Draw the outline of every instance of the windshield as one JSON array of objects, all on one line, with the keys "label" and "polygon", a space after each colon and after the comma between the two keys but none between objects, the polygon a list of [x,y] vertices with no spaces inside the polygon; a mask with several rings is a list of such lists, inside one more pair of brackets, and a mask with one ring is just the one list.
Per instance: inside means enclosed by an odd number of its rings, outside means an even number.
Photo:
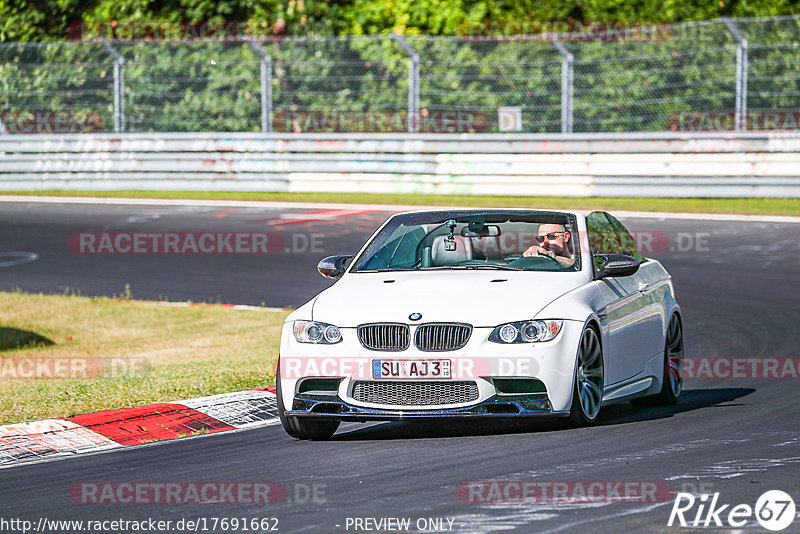
[{"label": "windshield", "polygon": [[568,214],[528,211],[510,212],[474,211],[447,211],[416,213],[394,216],[375,236],[353,265],[351,272],[373,272],[378,271],[481,269],[548,271],[580,271],[580,255],[573,243],[578,243],[578,235],[574,216]]}]

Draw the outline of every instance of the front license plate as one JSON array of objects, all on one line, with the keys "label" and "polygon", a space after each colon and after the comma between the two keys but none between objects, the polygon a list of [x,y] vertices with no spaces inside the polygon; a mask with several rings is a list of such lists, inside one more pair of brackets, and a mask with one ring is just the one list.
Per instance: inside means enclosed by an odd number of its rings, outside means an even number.
[{"label": "front license plate", "polygon": [[447,378],[451,378],[451,360],[372,360],[372,376],[377,379],[384,378]]}]

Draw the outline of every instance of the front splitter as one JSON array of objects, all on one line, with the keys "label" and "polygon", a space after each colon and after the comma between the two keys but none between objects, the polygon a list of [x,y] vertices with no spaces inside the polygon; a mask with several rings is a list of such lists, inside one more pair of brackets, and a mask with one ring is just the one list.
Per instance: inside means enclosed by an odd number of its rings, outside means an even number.
[{"label": "front splitter", "polygon": [[523,417],[534,416],[538,417],[549,416],[555,417],[566,416],[569,412],[556,412],[552,410],[546,394],[524,395],[496,395],[478,404],[463,407],[443,409],[420,409],[412,406],[408,409],[386,408],[368,408],[351,404],[334,395],[307,395],[299,394],[294,397],[293,409],[285,412],[286,415],[351,421],[386,420],[398,420],[424,418],[461,417]]}]

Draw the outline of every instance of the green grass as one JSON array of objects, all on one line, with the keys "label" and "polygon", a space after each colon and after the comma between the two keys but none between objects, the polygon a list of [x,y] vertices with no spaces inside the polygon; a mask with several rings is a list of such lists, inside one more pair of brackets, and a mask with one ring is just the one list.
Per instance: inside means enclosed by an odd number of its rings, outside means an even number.
[{"label": "green grass", "polygon": [[[75,415],[105,409],[126,407],[250,389],[274,384],[274,366],[277,358],[281,325],[287,313],[228,309],[217,306],[169,307],[147,302],[73,296],[53,296],[0,292],[0,424],[4,424]],[[53,358],[80,362],[79,371],[86,362],[91,370],[98,361],[124,363],[114,372],[106,365],[101,376],[82,378],[28,378],[19,375],[31,368],[21,366],[20,362],[43,362]]]},{"label": "green grass", "polygon": [[612,211],[647,211],[800,216],[800,199],[790,198],[660,198],[596,197],[536,197],[399,194],[247,192],[132,191],[37,191],[33,192],[0,192],[0,194],[42,196],[60,196],[67,197],[82,196],[104,198],[144,198],[302,202],[440,206],[505,207],[527,207],[561,209],[600,209]]}]

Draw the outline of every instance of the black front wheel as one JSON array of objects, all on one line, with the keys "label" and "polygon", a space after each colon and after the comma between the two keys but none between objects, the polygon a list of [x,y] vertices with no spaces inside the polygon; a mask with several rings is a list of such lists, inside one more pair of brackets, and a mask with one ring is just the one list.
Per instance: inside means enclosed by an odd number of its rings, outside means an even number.
[{"label": "black front wheel", "polygon": [[280,376],[280,361],[279,359],[276,374],[276,384],[277,406],[280,420],[285,431],[292,437],[301,440],[324,440],[329,438],[335,433],[341,422],[334,420],[320,420],[286,415],[282,397],[282,392]]},{"label": "black front wheel", "polygon": [[596,420],[601,406],[604,383],[603,354],[600,340],[594,328],[588,326],[583,332],[578,352],[575,379],[573,385],[573,395],[569,418],[571,423],[577,426],[584,426],[593,424]]}]

